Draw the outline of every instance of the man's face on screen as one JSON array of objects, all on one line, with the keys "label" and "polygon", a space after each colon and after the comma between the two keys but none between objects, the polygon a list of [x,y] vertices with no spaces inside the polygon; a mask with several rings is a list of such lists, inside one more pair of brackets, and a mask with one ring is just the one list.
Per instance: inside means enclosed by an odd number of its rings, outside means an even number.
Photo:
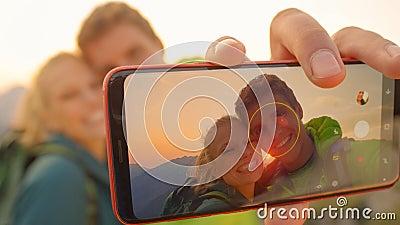
[{"label": "man's face on screen", "polygon": [[[288,100],[280,95],[274,95],[275,101],[273,104],[269,104],[259,107],[250,107],[248,114],[251,119],[250,128],[250,141],[252,142],[254,147],[262,148],[266,152],[272,156],[278,158],[289,154],[294,157],[300,152],[302,143],[299,133],[300,132],[301,120],[298,107],[291,106]],[[272,144],[265,141],[266,140],[271,140],[271,135],[273,135]],[[270,122],[275,120],[275,124],[270,124]],[[273,111],[275,107],[276,112]]]}]

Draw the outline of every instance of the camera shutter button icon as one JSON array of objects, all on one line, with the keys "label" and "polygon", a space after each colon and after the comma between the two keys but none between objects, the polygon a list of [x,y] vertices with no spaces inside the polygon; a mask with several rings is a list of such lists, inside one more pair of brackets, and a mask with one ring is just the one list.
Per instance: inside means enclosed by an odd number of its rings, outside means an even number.
[{"label": "camera shutter button icon", "polygon": [[361,120],[357,122],[354,128],[354,133],[357,138],[363,138],[367,136],[369,132],[370,128],[369,124],[368,122],[364,120]]}]

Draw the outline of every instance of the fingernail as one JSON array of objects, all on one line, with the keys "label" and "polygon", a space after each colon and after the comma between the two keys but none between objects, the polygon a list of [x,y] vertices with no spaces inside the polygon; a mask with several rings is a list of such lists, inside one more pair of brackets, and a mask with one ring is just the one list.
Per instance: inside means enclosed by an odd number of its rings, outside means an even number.
[{"label": "fingernail", "polygon": [[392,57],[396,57],[400,55],[400,47],[396,45],[392,44],[390,44],[386,46],[386,50],[388,54]]},{"label": "fingernail", "polygon": [[336,75],[340,73],[341,72],[341,68],[335,57],[331,51],[329,50],[319,50],[312,55],[311,60],[311,64],[312,76],[317,79],[326,78],[328,78]]},{"label": "fingernail", "polygon": [[239,43],[236,40],[228,38],[229,39],[225,39],[220,42],[216,44],[215,49],[215,53],[222,51],[226,51],[226,49],[228,49],[232,50],[232,47],[238,48],[236,47]]}]

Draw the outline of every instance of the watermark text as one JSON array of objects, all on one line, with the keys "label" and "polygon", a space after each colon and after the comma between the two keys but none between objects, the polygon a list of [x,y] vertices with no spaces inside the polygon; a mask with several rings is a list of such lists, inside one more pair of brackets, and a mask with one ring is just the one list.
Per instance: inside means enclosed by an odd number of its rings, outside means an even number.
[{"label": "watermark text", "polygon": [[358,220],[362,219],[371,220],[396,220],[396,213],[392,212],[374,212],[371,208],[367,207],[362,209],[354,207],[345,207],[347,204],[347,199],[343,196],[337,198],[336,205],[334,206],[330,205],[326,207],[316,210],[315,208],[299,208],[295,207],[291,208],[286,208],[282,207],[278,208],[275,207],[269,208],[266,202],[263,207],[258,209],[257,214],[258,218],[263,219],[276,219],[285,220],[292,219],[290,220],[309,219],[318,220],[326,218],[335,219]]}]

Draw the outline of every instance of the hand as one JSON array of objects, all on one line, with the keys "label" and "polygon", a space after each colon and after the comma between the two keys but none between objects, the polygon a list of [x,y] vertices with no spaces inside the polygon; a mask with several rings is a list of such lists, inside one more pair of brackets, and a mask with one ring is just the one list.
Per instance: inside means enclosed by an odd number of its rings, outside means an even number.
[{"label": "hand", "polygon": [[[343,81],[346,72],[341,58],[355,58],[367,64],[391,78],[400,78],[400,47],[373,32],[364,30],[356,27],[348,27],[341,30],[336,33],[331,37],[317,21],[309,15],[297,9],[287,9],[277,14],[270,25],[271,60],[285,60],[296,59],[301,65],[305,73],[312,82],[317,86],[327,88],[336,86]],[[206,54],[206,59],[215,62],[225,65],[234,65],[239,64],[246,60],[245,52],[246,54],[245,46],[239,41],[231,37],[226,36],[216,40],[209,48]]]}]

